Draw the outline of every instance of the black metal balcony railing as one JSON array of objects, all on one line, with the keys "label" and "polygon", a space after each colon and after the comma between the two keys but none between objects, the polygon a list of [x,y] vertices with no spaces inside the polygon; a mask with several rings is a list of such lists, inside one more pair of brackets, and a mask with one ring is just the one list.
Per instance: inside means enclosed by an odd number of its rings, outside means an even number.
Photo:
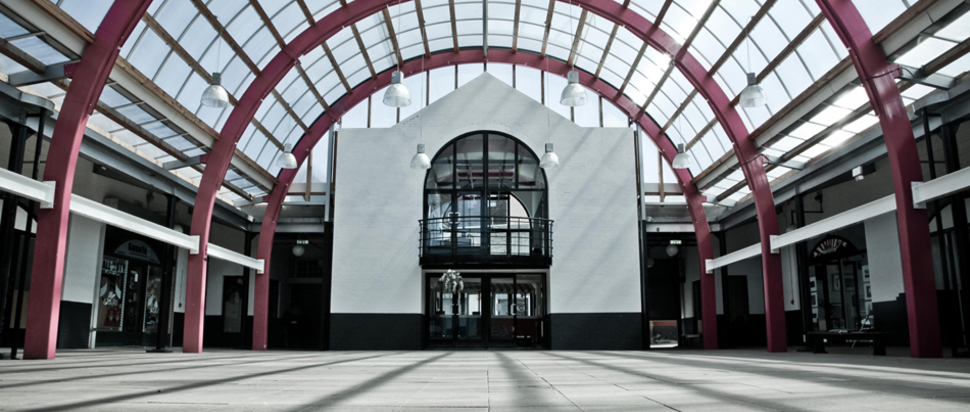
[{"label": "black metal balcony railing", "polygon": [[419,221],[420,242],[419,251],[421,265],[511,264],[537,266],[547,266],[551,264],[552,252],[552,220],[535,218],[474,216],[454,216],[450,217],[426,219]]}]

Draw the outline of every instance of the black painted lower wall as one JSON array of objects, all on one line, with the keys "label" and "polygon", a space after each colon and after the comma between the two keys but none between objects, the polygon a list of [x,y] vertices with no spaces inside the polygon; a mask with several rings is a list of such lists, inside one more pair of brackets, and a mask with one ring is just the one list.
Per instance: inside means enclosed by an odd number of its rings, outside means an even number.
[{"label": "black painted lower wall", "polygon": [[76,349],[88,347],[91,324],[92,305],[88,303],[61,301],[60,306],[60,313],[58,325],[57,349]]},{"label": "black painted lower wall", "polygon": [[558,350],[639,350],[643,348],[641,329],[641,313],[562,313],[550,315],[550,341],[551,349]]},{"label": "black painted lower wall", "polygon": [[422,350],[423,320],[423,314],[361,314],[335,313],[331,316],[330,345],[330,350]]}]

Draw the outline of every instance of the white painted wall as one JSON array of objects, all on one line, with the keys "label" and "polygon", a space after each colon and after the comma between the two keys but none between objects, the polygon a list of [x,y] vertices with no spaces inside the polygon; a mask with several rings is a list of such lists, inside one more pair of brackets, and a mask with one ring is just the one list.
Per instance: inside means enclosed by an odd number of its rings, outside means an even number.
[{"label": "white painted wall", "polygon": [[904,292],[899,240],[895,213],[890,213],[865,221],[865,231],[873,302],[895,301],[899,294]]},{"label": "white painted wall", "polygon": [[102,248],[104,237],[104,224],[76,215],[72,215],[69,222],[68,239],[62,289],[62,300],[67,301],[93,304],[95,291],[98,285],[102,256]]},{"label": "white painted wall", "polygon": [[464,133],[481,130],[499,131],[515,136],[540,155],[547,140],[553,142],[562,166],[547,172],[550,185],[550,212],[554,225],[554,257],[549,279],[550,310],[554,313],[639,312],[639,267],[634,159],[631,129],[583,129],[486,73],[390,129],[343,129],[338,136],[335,209],[332,313],[422,313],[422,282],[418,256],[418,222],[422,217],[424,172],[408,169],[417,143],[425,143],[430,157],[452,139]]}]

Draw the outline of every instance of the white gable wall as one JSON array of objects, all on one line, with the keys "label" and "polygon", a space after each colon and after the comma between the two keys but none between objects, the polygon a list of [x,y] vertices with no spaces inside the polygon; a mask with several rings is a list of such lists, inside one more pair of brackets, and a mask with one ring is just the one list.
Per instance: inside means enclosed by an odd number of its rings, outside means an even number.
[{"label": "white gable wall", "polygon": [[553,221],[554,258],[549,277],[549,306],[551,313],[640,313],[635,161],[632,130],[623,128],[581,128],[486,73],[390,129],[344,129],[338,134],[336,171],[332,313],[423,313],[421,269],[418,258],[418,221],[422,219],[424,171],[408,168],[417,144],[424,143],[431,157],[452,139],[468,132],[487,130],[508,133],[525,143],[540,156],[546,142],[553,142],[562,165],[546,172],[549,182],[550,214]]}]

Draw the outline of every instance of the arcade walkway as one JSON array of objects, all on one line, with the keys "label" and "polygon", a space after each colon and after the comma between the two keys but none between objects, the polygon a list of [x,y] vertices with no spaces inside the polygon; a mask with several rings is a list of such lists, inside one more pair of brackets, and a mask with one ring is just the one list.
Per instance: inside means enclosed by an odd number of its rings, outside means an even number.
[{"label": "arcade walkway", "polygon": [[0,361],[0,410],[161,410],[196,411],[345,410],[362,411],[421,410],[501,411],[510,410],[551,411],[599,410],[620,411],[733,411],[737,410],[832,411],[953,411],[970,409],[970,360],[920,360],[901,357],[874,358],[854,355],[766,354],[760,351],[676,352],[261,352],[208,350],[203,355],[174,354],[156,355],[127,350],[60,351],[55,361]]}]

